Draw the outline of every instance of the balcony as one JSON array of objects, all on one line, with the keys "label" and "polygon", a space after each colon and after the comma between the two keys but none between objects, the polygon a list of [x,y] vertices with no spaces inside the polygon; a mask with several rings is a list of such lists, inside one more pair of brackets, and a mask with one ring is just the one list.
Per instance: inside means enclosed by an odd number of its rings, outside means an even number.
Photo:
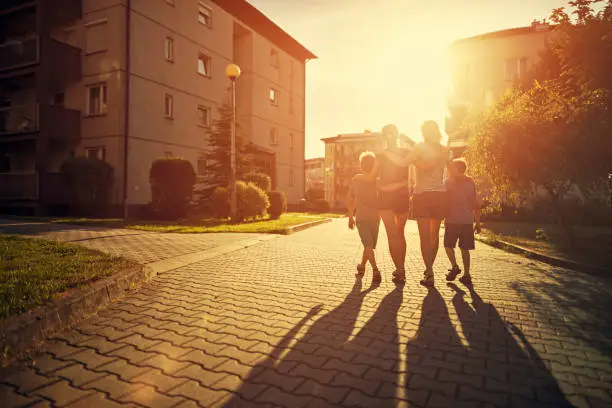
[{"label": "balcony", "polygon": [[38,177],[37,173],[21,174],[0,173],[0,200],[36,200],[38,197]]},{"label": "balcony", "polygon": [[0,15],[8,15],[18,10],[37,7],[44,16],[43,22],[45,26],[51,28],[70,23],[82,17],[82,0],[0,0]]},{"label": "balcony", "polygon": [[39,37],[35,36],[30,38],[22,40],[10,40],[0,45],[0,71],[4,71],[14,69],[21,68],[37,64],[40,60],[40,56]]},{"label": "balcony", "polygon": [[4,108],[0,108],[0,142],[37,138],[39,133],[43,133],[44,137],[48,139],[68,142],[78,140],[80,136],[80,125],[81,115],[80,111],[65,108],[58,106],[31,104],[26,104]]},{"label": "balcony", "polygon": [[[34,36],[23,40],[10,40],[0,45],[0,72],[33,67],[44,61],[43,70],[47,85],[47,90],[53,92],[62,89],[81,78],[81,50],[68,44],[46,37]],[[45,59],[41,61],[41,48]]]}]

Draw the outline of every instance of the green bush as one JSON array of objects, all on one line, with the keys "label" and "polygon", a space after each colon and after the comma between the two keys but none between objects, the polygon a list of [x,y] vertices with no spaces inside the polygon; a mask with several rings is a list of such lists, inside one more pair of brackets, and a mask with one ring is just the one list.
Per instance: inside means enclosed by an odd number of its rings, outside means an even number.
[{"label": "green bush", "polygon": [[312,202],[316,200],[323,199],[324,199],[324,190],[319,188],[311,188],[305,191],[305,199]]},{"label": "green bush", "polygon": [[287,203],[285,193],[281,191],[272,191],[268,193],[268,197],[270,204],[269,209],[268,207],[268,212],[273,219],[278,219],[283,213],[287,211]]},{"label": "green bush", "polygon": [[322,213],[329,212],[331,209],[330,203],[327,200],[323,199],[318,199],[313,202],[313,211],[316,212]]},{"label": "green bush", "polygon": [[261,189],[265,192],[269,192],[271,189],[271,178],[267,174],[261,173],[247,173],[241,178],[247,183],[251,183],[255,185]]},{"label": "green bush", "polygon": [[[269,200],[265,192],[254,184],[241,181],[236,181],[237,220],[240,221],[264,216],[270,204]],[[214,216],[218,218],[226,218],[230,216],[229,189],[225,187],[217,187],[212,195],[210,208]]]},{"label": "green bush", "polygon": [[191,162],[181,158],[171,157],[169,158],[162,158],[153,162],[150,171],[150,180],[152,196],[152,207],[157,219],[173,220],[186,216],[193,193],[193,189],[196,179],[196,175]]},{"label": "green bush", "polygon": [[102,160],[82,156],[68,159],[61,165],[60,172],[62,180],[67,190],[66,191],[70,203],[71,213],[74,215],[93,216],[103,216],[108,206],[110,193],[114,180],[114,170],[109,164]]}]

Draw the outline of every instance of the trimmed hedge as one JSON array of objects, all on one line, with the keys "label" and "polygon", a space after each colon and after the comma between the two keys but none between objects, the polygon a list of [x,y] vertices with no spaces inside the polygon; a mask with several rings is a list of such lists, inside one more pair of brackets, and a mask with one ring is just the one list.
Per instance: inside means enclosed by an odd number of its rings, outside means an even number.
[{"label": "trimmed hedge", "polygon": [[193,190],[196,180],[196,175],[192,164],[187,160],[175,157],[157,159],[152,163],[150,171],[150,180],[152,196],[151,209],[155,218],[166,220],[174,220],[186,216],[193,194]]},{"label": "trimmed hedge", "polygon": [[114,181],[114,171],[111,165],[100,159],[82,156],[70,158],[61,165],[60,172],[62,180],[67,189],[67,193],[70,205],[70,211],[73,215],[94,216],[101,216],[105,215],[109,201],[110,192]]},{"label": "trimmed hedge", "polygon": [[242,178],[246,183],[251,183],[255,185],[261,189],[265,192],[270,192],[271,188],[271,178],[267,174],[261,173],[245,173]]},{"label": "trimmed hedge", "polygon": [[285,193],[281,191],[271,191],[267,193],[270,204],[269,209],[268,207],[268,212],[273,219],[278,219],[281,215],[287,211],[287,202]]},{"label": "trimmed hedge", "polygon": [[331,206],[329,202],[327,200],[323,199],[318,199],[313,201],[313,211],[321,213],[329,212],[331,210]]},{"label": "trimmed hedge", "polygon": [[[236,181],[236,187],[237,209],[237,221],[249,219],[254,219],[265,215],[267,209],[270,205],[269,199],[264,191],[252,183],[246,183],[242,181]],[[214,192],[211,198],[211,209],[215,218],[228,218],[230,214],[229,189],[225,187],[217,187]]]}]

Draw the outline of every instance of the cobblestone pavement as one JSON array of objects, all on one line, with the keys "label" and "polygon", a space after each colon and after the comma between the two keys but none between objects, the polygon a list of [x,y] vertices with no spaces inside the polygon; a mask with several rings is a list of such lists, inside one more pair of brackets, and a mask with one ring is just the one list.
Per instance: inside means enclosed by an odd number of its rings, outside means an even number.
[{"label": "cobblestone pavement", "polygon": [[609,312],[612,305],[612,288],[609,281],[549,266],[479,244],[474,259],[474,289],[447,285],[442,276],[447,264],[442,256],[438,258],[436,289],[428,290],[418,285],[422,270],[414,224],[408,225],[407,284],[401,289],[390,283],[391,265],[383,238],[377,250],[384,280],[380,287],[371,287],[369,273],[361,280],[355,279],[354,268],[360,249],[357,233],[347,230],[343,219],[289,236],[278,238],[160,275],[149,284],[72,329],[54,337],[33,360],[0,371],[0,405],[11,407],[23,406],[118,407],[353,407],[449,407],[612,406],[612,324]]},{"label": "cobblestone pavement", "polygon": [[90,226],[78,226],[66,224],[59,224],[0,220],[0,233],[20,235],[35,238],[53,239],[57,241],[75,243],[116,256],[122,256],[140,263],[147,264],[183,255],[209,250],[223,245],[258,236],[258,234],[240,234],[230,233],[208,234],[159,233],[126,229],[118,229]]}]

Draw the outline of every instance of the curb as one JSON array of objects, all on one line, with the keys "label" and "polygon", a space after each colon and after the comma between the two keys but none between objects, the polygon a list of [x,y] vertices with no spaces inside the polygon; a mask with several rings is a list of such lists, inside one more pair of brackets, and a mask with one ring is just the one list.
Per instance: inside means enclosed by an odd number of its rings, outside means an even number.
[{"label": "curb", "polygon": [[121,270],[110,277],[96,282],[85,288],[77,290],[66,298],[53,301],[49,304],[41,306],[18,316],[11,317],[0,324],[0,365],[14,358],[23,358],[30,351],[36,348],[39,343],[53,334],[70,326],[80,321],[87,316],[95,313],[98,309],[123,296],[129,291],[135,288],[136,284],[145,282],[156,276],[156,270],[144,265],[137,265]]},{"label": "curb", "polygon": [[582,264],[569,260],[548,255],[542,253],[522,246],[498,239],[492,240],[486,240],[481,238],[477,238],[478,241],[493,247],[522,255],[528,258],[537,260],[552,266],[560,267],[599,276],[612,278],[612,271],[597,266]]},{"label": "curb", "polygon": [[314,221],[304,223],[289,227],[284,231],[282,235],[288,235],[313,227],[317,226],[322,224],[331,222],[333,220],[330,218],[325,218],[325,219]]}]

